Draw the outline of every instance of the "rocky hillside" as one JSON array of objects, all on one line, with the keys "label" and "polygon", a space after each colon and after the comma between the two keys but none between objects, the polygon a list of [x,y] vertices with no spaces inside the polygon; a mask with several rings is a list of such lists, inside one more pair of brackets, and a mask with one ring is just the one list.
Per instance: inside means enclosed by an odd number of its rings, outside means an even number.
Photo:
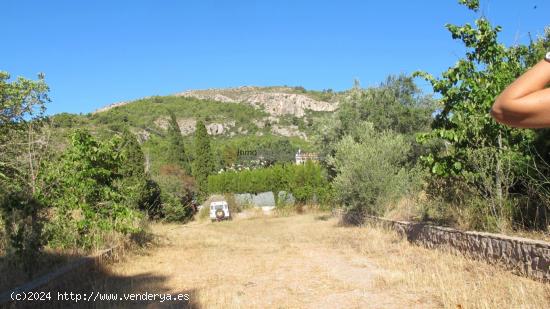
[{"label": "rocky hillside", "polygon": [[205,119],[209,134],[228,137],[251,134],[258,135],[270,134],[287,137],[295,137],[307,139],[308,131],[315,117],[334,111],[338,107],[340,94],[329,91],[308,91],[301,87],[257,87],[246,86],[236,88],[197,90],[191,90],[168,96],[159,96],[149,97],[134,101],[115,103],[97,110],[91,115],[96,122],[105,124],[114,123],[120,120],[130,122],[133,127],[140,128],[135,132],[147,139],[148,129],[165,130],[168,123],[167,108],[175,113],[183,135],[189,135],[193,133],[196,121],[199,117]]},{"label": "rocky hillside", "polygon": [[272,116],[291,115],[298,117],[303,117],[307,110],[327,112],[334,111],[338,106],[338,101],[334,99],[337,97],[328,95],[324,100],[313,97],[313,92],[309,93],[302,88],[280,87],[258,87],[245,86],[237,88],[197,90],[191,90],[175,94],[176,96],[191,97],[201,99],[207,99],[227,103],[245,103],[264,110]]}]

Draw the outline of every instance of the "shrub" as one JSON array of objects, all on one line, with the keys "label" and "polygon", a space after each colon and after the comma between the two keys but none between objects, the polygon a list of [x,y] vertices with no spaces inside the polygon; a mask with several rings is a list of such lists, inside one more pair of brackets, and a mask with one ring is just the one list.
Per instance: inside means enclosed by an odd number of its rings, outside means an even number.
[{"label": "shrub", "polygon": [[177,165],[166,165],[161,167],[161,173],[157,180],[158,184],[161,189],[161,207],[160,212],[162,217],[168,221],[183,222],[189,220],[194,213],[194,209],[192,205],[196,190],[196,186],[192,177],[188,175]]},{"label": "shrub", "polygon": [[191,204],[191,199],[186,197],[179,197],[175,195],[167,193],[163,193],[162,196],[162,213],[165,220],[169,222],[185,222],[189,220],[193,214],[193,210]]},{"label": "shrub", "polygon": [[42,230],[46,219],[43,210],[45,208],[42,203],[23,192],[13,192],[0,197],[0,206],[2,223],[4,228],[4,232],[8,241],[6,245],[6,253],[10,260],[16,267],[20,265],[29,277],[33,274],[43,247],[47,241],[47,234]]},{"label": "shrub", "polygon": [[141,201],[139,202],[140,210],[146,212],[149,217],[153,219],[159,218],[162,214],[162,210],[161,189],[157,182],[154,181],[154,180],[148,179],[145,185],[144,190]]},{"label": "shrub", "polygon": [[209,218],[209,207],[208,205],[204,205],[200,210],[198,214],[198,218],[201,220],[205,220]]},{"label": "shrub", "polygon": [[401,196],[407,192],[409,181],[409,176],[404,166],[404,161],[409,150],[410,146],[402,135],[387,131],[380,133],[376,131],[371,123],[366,122],[359,124],[352,136],[347,136],[336,145],[336,154],[329,161],[336,171],[337,175],[333,182],[336,201],[343,205],[346,210],[358,211],[378,215],[382,214],[384,210],[384,204]]},{"label": "shrub", "polygon": [[321,166],[311,161],[307,161],[305,164],[292,166],[293,168],[288,169],[287,175],[288,179],[288,190],[292,192],[297,202],[303,204],[307,202],[318,203],[321,195],[324,195],[325,189],[328,185],[328,183],[323,173]]},{"label": "shrub", "polygon": [[89,248],[102,243],[104,233],[113,231],[125,234],[135,232],[139,230],[138,222],[141,216],[135,207],[128,207],[129,203],[117,184],[122,178],[120,172],[123,161],[119,151],[120,137],[116,137],[106,142],[97,141],[87,131],[79,130],[73,134],[70,146],[57,162],[50,162],[39,177],[41,183],[37,195],[42,202],[55,208],[52,221],[48,223],[48,230],[52,233],[51,246],[56,247],[80,247]]}]

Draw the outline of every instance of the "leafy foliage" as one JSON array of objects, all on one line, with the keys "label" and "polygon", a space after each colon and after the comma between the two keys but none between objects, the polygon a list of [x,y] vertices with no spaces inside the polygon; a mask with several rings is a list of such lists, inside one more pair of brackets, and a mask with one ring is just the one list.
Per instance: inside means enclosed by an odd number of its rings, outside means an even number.
[{"label": "leafy foliage", "polygon": [[[45,82],[43,74],[40,74],[37,81],[33,81],[20,77],[17,80],[10,82],[10,75],[6,72],[0,71],[0,181],[7,181],[2,186],[12,186],[13,182],[7,180],[17,178],[24,182],[25,172],[20,169],[26,167],[18,162],[17,158],[31,147],[32,137],[25,134],[32,134],[30,128],[32,121],[38,121],[42,119],[46,104],[49,100],[48,93],[49,89]],[[22,143],[22,139],[26,139],[26,145]]]},{"label": "leafy foliage", "polygon": [[402,134],[398,134],[391,131],[377,131],[372,123],[364,122],[357,126],[353,133],[343,138],[336,146],[336,154],[328,161],[338,173],[333,182],[336,201],[343,205],[345,209],[379,215],[383,214],[385,202],[390,201],[407,193],[407,186],[412,182],[405,167],[407,154],[411,147]]},{"label": "leafy foliage", "polygon": [[184,222],[190,219],[195,210],[193,206],[193,199],[197,190],[195,180],[181,169],[178,165],[164,165],[161,169],[156,181],[161,189],[161,201],[162,205],[161,212],[162,217],[167,221]]},{"label": "leafy foliage", "polygon": [[303,204],[309,202],[325,204],[329,202],[332,197],[331,195],[330,186],[327,180],[326,175],[322,167],[318,164],[307,160],[305,164],[297,165],[290,165],[294,167],[287,170],[287,186],[284,191],[290,192],[295,196],[296,201]]},{"label": "leafy foliage", "polygon": [[37,81],[33,81],[22,78],[10,82],[10,77],[8,73],[0,71],[0,215],[4,232],[7,237],[6,252],[8,257],[17,264],[21,264],[26,272],[31,276],[43,247],[47,240],[47,236],[43,231],[45,205],[33,197],[35,190],[35,181],[39,168],[39,161],[44,153],[45,141],[37,142],[42,137],[38,128],[45,109],[45,105],[49,100],[47,93],[49,89],[44,80],[44,75],[40,74]]},{"label": "leafy foliage", "polygon": [[[317,131],[315,142],[319,147],[324,157],[333,156],[336,151],[335,147],[342,138],[356,130],[357,125],[365,121],[372,123],[375,129],[379,131],[391,130],[405,135],[413,145],[413,151],[407,154],[412,164],[423,151],[414,141],[414,133],[428,131],[432,119],[431,114],[433,110],[433,100],[427,96],[423,96],[410,77],[402,76],[389,76],[386,81],[376,88],[363,89],[356,87],[349,92],[349,94],[341,104],[339,109],[332,118],[320,120],[316,125]],[[335,172],[329,168],[333,177]]]},{"label": "leafy foliage", "polygon": [[114,183],[125,198],[124,200],[127,207],[141,210],[148,214],[150,218],[155,218],[160,216],[161,209],[161,199],[160,201],[161,190],[158,184],[151,180],[145,170],[144,162],[145,158],[140,145],[135,135],[131,133],[128,129],[124,129],[120,137],[120,144],[118,147],[118,151],[121,162],[119,171],[121,178]]},{"label": "leafy foliage", "polygon": [[193,175],[196,180],[198,188],[198,200],[201,201],[207,198],[208,190],[208,176],[213,173],[215,168],[210,145],[210,139],[203,121],[199,120],[197,123],[194,137],[195,155],[193,162]]},{"label": "leafy foliage", "polygon": [[70,146],[57,162],[50,162],[41,177],[42,185],[38,195],[42,202],[55,208],[56,214],[48,226],[52,236],[50,244],[55,247],[70,247],[74,246],[89,248],[100,243],[102,232],[112,230],[123,233],[135,232],[139,230],[137,222],[140,218],[140,213],[128,206],[129,202],[121,192],[115,181],[122,179],[122,167],[124,162],[119,150],[121,143],[120,136],[106,142],[98,142],[87,131],[79,130],[73,134]]},{"label": "leafy foliage", "polygon": [[132,127],[148,130],[155,132],[157,128],[155,121],[159,119],[165,119],[167,110],[171,111],[180,119],[190,118],[203,119],[208,122],[223,121],[230,119],[235,121],[235,127],[241,127],[251,133],[256,133],[257,127],[250,121],[256,119],[260,119],[268,115],[266,112],[245,104],[220,104],[219,102],[176,96],[160,96],[141,99],[122,106],[115,107],[106,111],[89,115],[88,120],[91,125],[98,126],[116,123],[121,123],[125,122]]},{"label": "leafy foliage", "polygon": [[502,148],[506,148],[523,154],[534,136],[531,130],[513,129],[497,124],[489,115],[489,111],[497,95],[528,67],[528,48],[521,46],[507,48],[497,42],[497,34],[502,28],[491,26],[488,20],[481,18],[476,21],[477,29],[468,24],[461,27],[453,25],[446,25],[454,39],[460,39],[470,51],[466,52],[466,58],[458,61],[456,65],[443,73],[441,78],[435,78],[428,74],[422,72],[416,73],[431,83],[435,91],[441,94],[440,103],[442,107],[433,124],[433,131],[419,136],[419,140],[423,142],[438,138],[451,146],[447,152],[430,154],[426,159],[435,174],[443,176],[456,176],[464,173],[473,172],[467,165],[466,150],[484,147],[498,147],[499,136],[503,143]]},{"label": "leafy foliage", "polygon": [[16,265],[20,263],[29,277],[34,273],[38,259],[43,247],[47,242],[47,234],[44,233],[43,228],[46,221],[46,217],[44,212],[45,206],[26,192],[19,191],[17,192],[11,192],[6,195],[0,196],[1,213],[5,234],[9,242],[7,248],[6,256]]},{"label": "leafy foliage", "polygon": [[[470,197],[485,199],[492,214],[492,219],[510,221],[512,211],[504,211],[511,203],[518,207],[517,202],[510,200],[512,193],[522,195],[527,193],[525,186],[532,159],[532,144],[535,139],[535,131],[511,128],[496,123],[489,114],[490,109],[497,96],[509,84],[542,56],[541,43],[536,41],[529,46],[520,45],[507,47],[498,42],[498,34],[501,30],[500,26],[493,27],[486,18],[482,17],[475,21],[475,26],[468,24],[461,26],[446,24],[453,38],[461,41],[467,49],[466,56],[437,78],[423,72],[414,73],[430,82],[435,92],[440,94],[441,107],[434,120],[431,132],[419,134],[417,140],[424,144],[440,144],[440,148],[432,148],[429,154],[423,157],[423,161],[432,173],[430,180],[432,194],[445,197],[449,201],[460,205],[467,204]],[[460,3],[475,11],[479,8],[479,1],[461,0]]]},{"label": "leafy foliage", "polygon": [[213,152],[216,163],[216,170],[232,168],[233,167],[252,168],[260,166],[258,158],[262,156],[262,162],[264,166],[268,166],[276,164],[289,163],[295,161],[295,154],[300,148],[303,151],[313,151],[315,148],[311,143],[297,137],[284,137],[266,134],[261,136],[247,135],[249,136],[236,136],[229,139],[212,139],[212,144]]},{"label": "leafy foliage", "polygon": [[327,202],[330,197],[330,187],[325,173],[320,165],[308,160],[306,163],[301,165],[289,164],[277,164],[267,168],[248,169],[239,171],[230,171],[212,175],[208,179],[208,188],[210,193],[258,193],[271,191],[276,194],[281,191],[291,192],[299,203],[316,202]]}]

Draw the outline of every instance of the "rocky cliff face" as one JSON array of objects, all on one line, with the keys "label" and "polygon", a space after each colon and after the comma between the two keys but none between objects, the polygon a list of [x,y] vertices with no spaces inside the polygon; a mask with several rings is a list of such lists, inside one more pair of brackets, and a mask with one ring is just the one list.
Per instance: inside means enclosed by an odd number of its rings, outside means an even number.
[{"label": "rocky cliff face", "polygon": [[222,89],[192,90],[174,94],[180,96],[214,100],[226,103],[242,103],[249,104],[264,110],[273,116],[290,115],[294,115],[298,117],[303,117],[306,110],[319,111],[333,111],[339,106],[337,101],[332,102],[317,100],[305,94],[293,93],[293,88],[285,87],[269,87],[269,88],[244,86],[246,87]]},{"label": "rocky cliff face", "polygon": [[[207,132],[211,135],[222,135],[235,126],[235,121],[227,121],[222,123],[218,123],[214,122],[206,124]],[[192,118],[188,118],[184,119],[177,119],[178,125],[183,136],[193,134],[196,128],[196,120]],[[157,119],[154,123],[160,128],[164,130],[168,128],[169,123],[169,119],[167,117],[163,117]]]}]

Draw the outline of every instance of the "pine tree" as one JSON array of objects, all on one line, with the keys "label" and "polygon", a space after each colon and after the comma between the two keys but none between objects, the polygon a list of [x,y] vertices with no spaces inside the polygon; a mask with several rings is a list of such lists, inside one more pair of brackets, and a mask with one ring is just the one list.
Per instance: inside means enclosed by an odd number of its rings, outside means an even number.
[{"label": "pine tree", "polygon": [[177,122],[175,114],[169,110],[169,114],[170,118],[168,129],[169,148],[167,151],[169,161],[183,168],[183,169],[187,174],[191,174],[191,170],[188,157],[185,151],[184,143],[180,128]]},{"label": "pine tree", "polygon": [[142,180],[146,180],[145,165],[144,167],[145,158],[141,147],[135,135],[126,128],[123,131],[121,135],[122,140],[121,145],[119,150],[123,160],[124,164],[122,164],[120,172],[124,178],[136,178]]},{"label": "pine tree", "polygon": [[161,193],[159,185],[156,182],[149,178],[150,176],[145,167],[145,156],[136,135],[131,132],[128,127],[124,127],[118,136],[114,138],[115,144],[115,152],[120,163],[114,174],[119,178],[115,183],[116,189],[124,198],[124,202],[126,206],[132,209],[138,209],[147,213],[150,218],[159,216],[161,209],[160,195]]},{"label": "pine tree", "polygon": [[203,120],[197,121],[194,139],[195,154],[195,158],[193,162],[193,176],[195,177],[199,190],[198,197],[199,201],[203,201],[207,197],[208,191],[208,176],[213,173],[214,169],[213,158],[210,145],[210,140]]}]

